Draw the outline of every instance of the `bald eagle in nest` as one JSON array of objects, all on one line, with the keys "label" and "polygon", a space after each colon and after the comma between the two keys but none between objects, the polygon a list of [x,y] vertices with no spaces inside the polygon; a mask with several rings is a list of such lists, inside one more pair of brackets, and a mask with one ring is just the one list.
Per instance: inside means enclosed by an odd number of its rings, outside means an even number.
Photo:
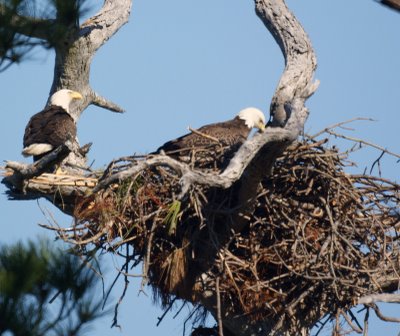
[{"label": "bald eagle in nest", "polygon": [[76,137],[77,131],[76,125],[79,115],[70,111],[70,105],[72,101],[83,98],[79,92],[66,89],[62,89],[54,93],[50,98],[48,105],[45,109],[31,117],[26,127],[23,142],[24,147],[22,153],[25,156],[33,156],[34,161],[38,160],[67,141],[74,141]]},{"label": "bald eagle in nest", "polygon": [[241,110],[234,119],[223,122],[209,124],[202,127],[178,138],[167,142],[159,148],[155,153],[159,153],[164,152],[165,154],[183,162],[188,163],[197,168],[205,168],[220,169],[224,168],[239,148],[246,140],[252,128],[257,128],[261,131],[265,131],[265,115],[258,109],[252,107]]}]

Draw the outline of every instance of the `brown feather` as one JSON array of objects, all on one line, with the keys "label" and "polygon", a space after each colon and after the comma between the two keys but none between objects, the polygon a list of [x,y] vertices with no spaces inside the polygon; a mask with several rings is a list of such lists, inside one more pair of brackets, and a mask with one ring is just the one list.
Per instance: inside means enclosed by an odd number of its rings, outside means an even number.
[{"label": "brown feather", "polygon": [[[34,144],[42,143],[51,145],[55,148],[65,143],[66,141],[75,139],[77,131],[76,125],[72,117],[60,106],[50,106],[31,117],[26,127],[23,142],[24,148]],[[33,157],[35,161],[47,153],[42,155]]]},{"label": "brown feather", "polygon": [[[186,161],[196,162],[195,166],[199,167],[217,160],[216,166],[221,167],[222,161],[226,161],[227,156],[232,157],[239,147],[248,137],[250,130],[242,119],[237,117],[228,121],[206,125],[196,130],[196,133],[192,132],[173,140],[167,142],[158,149],[157,152],[163,151],[168,155],[173,157],[178,160],[188,162]],[[218,139],[218,143],[211,138]],[[210,137],[203,136],[202,134],[209,136]]]},{"label": "brown feather", "polygon": [[[246,140],[250,130],[245,124],[244,121],[236,117],[232,120],[228,121],[206,125],[196,130],[199,132],[210,136],[219,140],[220,144],[224,146],[231,146],[242,143]],[[212,139],[205,137],[197,133],[189,133],[171,141],[167,142],[158,149],[157,152],[162,150],[167,153],[167,152],[182,149],[197,148],[205,146],[213,145],[216,143]]]}]

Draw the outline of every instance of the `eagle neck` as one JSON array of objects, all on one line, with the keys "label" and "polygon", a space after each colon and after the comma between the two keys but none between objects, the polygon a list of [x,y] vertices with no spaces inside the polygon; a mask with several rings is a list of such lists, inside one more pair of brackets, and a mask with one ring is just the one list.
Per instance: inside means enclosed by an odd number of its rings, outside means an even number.
[{"label": "eagle neck", "polygon": [[242,129],[245,129],[249,131],[252,130],[250,129],[252,128],[247,125],[245,120],[240,118],[241,117],[237,116],[234,119],[234,121],[237,126],[238,127]]},{"label": "eagle neck", "polygon": [[63,113],[64,112],[66,113],[75,121],[73,122],[77,123],[78,116],[76,116],[72,113],[70,112],[69,107],[64,106],[66,105],[58,104],[52,104],[48,107],[51,108],[61,109]]}]

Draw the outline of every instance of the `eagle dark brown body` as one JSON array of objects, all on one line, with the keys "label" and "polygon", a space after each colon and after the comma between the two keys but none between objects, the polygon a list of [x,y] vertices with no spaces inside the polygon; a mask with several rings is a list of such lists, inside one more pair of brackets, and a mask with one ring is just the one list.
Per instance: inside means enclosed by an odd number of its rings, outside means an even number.
[{"label": "eagle dark brown body", "polygon": [[249,108],[241,111],[233,120],[206,125],[190,133],[173,140],[167,142],[157,150],[157,153],[163,151],[168,155],[182,162],[190,163],[197,168],[202,168],[221,169],[227,164],[238,149],[240,145],[244,143],[253,127],[264,129],[264,124],[265,118],[261,111],[253,108]]},{"label": "eagle dark brown body", "polygon": [[65,144],[69,139],[73,144],[76,140],[77,129],[76,124],[80,114],[78,109],[70,111],[70,104],[75,100],[83,99],[83,96],[78,92],[67,89],[61,89],[53,94],[50,98],[47,106],[40,112],[31,117],[26,127],[23,142],[24,147],[22,153],[25,156],[33,156],[34,161],[36,161],[61,145]]},{"label": "eagle dark brown body", "polygon": [[48,151],[39,155],[34,155],[33,158],[36,161],[54,149],[63,144],[68,140],[72,140],[75,139],[77,132],[77,127],[72,117],[60,106],[49,106],[42,111],[32,116],[26,127],[23,142],[24,148],[34,144],[46,144],[51,145],[52,148]]},{"label": "eagle dark brown body", "polygon": [[233,118],[235,119],[225,122],[206,125],[196,130],[198,133],[193,132],[182,136],[166,143],[157,150],[158,152],[162,150],[169,155],[182,150],[197,149],[214,145],[229,146],[234,146],[238,144],[241,144],[246,140],[250,130],[245,124],[245,122],[237,117]]}]

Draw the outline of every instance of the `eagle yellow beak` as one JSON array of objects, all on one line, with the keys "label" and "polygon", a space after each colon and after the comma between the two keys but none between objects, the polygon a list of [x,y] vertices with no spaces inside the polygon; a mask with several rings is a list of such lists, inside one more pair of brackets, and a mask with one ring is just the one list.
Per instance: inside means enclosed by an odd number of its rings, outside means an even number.
[{"label": "eagle yellow beak", "polygon": [[264,132],[265,130],[265,126],[264,122],[260,121],[259,121],[257,125],[257,128],[261,131],[259,132]]},{"label": "eagle yellow beak", "polygon": [[76,99],[83,99],[83,97],[79,92],[73,91],[70,93],[71,98]]}]

